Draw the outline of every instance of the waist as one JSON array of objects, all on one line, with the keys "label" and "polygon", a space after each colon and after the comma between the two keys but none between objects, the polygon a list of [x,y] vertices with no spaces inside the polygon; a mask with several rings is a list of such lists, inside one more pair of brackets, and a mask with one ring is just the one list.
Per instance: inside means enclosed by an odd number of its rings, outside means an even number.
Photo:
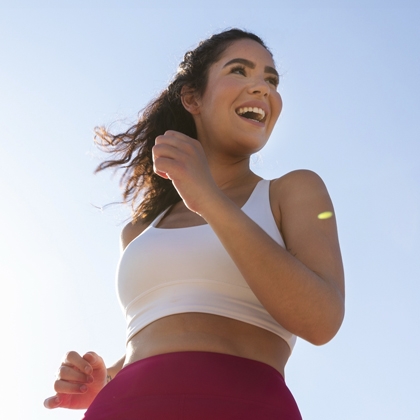
[{"label": "waist", "polygon": [[217,315],[202,313],[183,313],[165,317],[153,322],[134,335],[127,344],[127,350],[125,366],[140,360],[157,355],[175,352],[196,351],[218,353],[241,357],[264,363],[274,368],[284,377],[284,369],[290,354],[290,347],[282,338],[271,332],[247,323]]},{"label": "waist", "polygon": [[250,324],[273,333],[286,341],[292,351],[296,340],[295,336],[275,321],[259,301],[249,287],[206,279],[188,279],[186,280],[176,280],[157,285],[138,295],[128,303],[127,295],[124,304],[127,323],[127,343],[136,334],[150,324],[163,318],[177,314],[190,313],[202,313],[220,316],[225,319],[233,319],[249,325]]}]

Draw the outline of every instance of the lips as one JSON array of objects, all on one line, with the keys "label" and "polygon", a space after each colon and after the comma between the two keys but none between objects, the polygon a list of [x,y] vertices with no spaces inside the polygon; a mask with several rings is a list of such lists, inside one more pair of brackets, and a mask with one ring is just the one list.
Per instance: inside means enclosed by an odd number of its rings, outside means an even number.
[{"label": "lips", "polygon": [[261,123],[265,122],[267,115],[269,111],[267,106],[264,102],[258,101],[251,101],[243,104],[235,110],[237,114],[241,117],[257,122]]},{"label": "lips", "polygon": [[242,107],[244,108],[240,108],[236,111],[238,115],[260,122],[265,118],[265,112],[263,109],[255,107]]}]

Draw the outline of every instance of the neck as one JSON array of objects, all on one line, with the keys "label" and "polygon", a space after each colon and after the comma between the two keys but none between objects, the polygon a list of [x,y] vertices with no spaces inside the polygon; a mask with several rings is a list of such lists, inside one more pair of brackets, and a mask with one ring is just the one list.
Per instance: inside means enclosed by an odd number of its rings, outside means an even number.
[{"label": "neck", "polygon": [[224,161],[209,158],[208,161],[210,170],[213,178],[218,187],[222,190],[228,189],[236,186],[245,184],[254,181],[257,176],[252,172],[249,166],[249,158],[243,159],[227,159]]},{"label": "neck", "polygon": [[231,188],[239,184],[243,185],[249,182],[253,182],[258,177],[250,170],[250,160],[251,154],[249,150],[245,150],[239,151],[237,147],[233,147],[231,150],[227,150],[223,141],[217,141],[217,138],[210,136],[203,130],[198,130],[198,139],[203,147],[212,176],[218,187],[222,190]]}]

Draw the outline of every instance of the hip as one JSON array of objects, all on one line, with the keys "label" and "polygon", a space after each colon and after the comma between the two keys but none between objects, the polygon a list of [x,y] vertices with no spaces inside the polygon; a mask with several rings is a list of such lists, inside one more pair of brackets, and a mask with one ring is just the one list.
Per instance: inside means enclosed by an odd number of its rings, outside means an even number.
[{"label": "hip", "polygon": [[98,395],[85,414],[84,420],[105,420],[117,418],[123,420],[139,419],[158,420],[162,419],[169,420],[176,419],[191,420],[199,418],[203,420],[218,419],[239,419],[243,420],[252,419],[301,420],[298,407],[282,376],[276,369],[262,362],[232,355],[210,352],[186,351],[157,355],[137,361],[123,368],[116,376]]}]

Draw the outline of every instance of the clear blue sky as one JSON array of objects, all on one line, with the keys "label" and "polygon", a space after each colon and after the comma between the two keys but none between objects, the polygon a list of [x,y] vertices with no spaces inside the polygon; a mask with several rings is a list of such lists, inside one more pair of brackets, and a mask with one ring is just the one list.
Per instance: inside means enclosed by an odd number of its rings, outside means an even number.
[{"label": "clear blue sky", "polygon": [[63,410],[46,411],[41,403],[53,393],[52,384],[62,356],[69,350],[99,352],[110,365],[124,353],[125,323],[115,295],[115,272],[119,256],[119,232],[128,213],[118,205],[102,212],[94,208],[119,199],[118,178],[108,173],[95,176],[91,173],[102,157],[92,144],[93,127],[129,117],[132,121],[140,109],[167,84],[184,52],[212,33],[235,26],[251,30],[261,36],[271,48],[282,76],[280,88],[284,103],[283,113],[268,145],[253,162],[254,171],[267,178],[275,178],[293,169],[308,168],[318,172],[326,183],[335,204],[347,280],[347,315],[341,330],[331,343],[317,348],[299,339],[286,372],[286,379],[306,420],[370,420],[419,419],[420,241],[420,7],[417,2],[365,1],[341,2],[342,8],[310,1],[213,1],[196,7],[197,1],[152,1],[153,7],[142,6],[140,1],[25,1],[0,4],[0,185],[1,200],[0,237],[2,363],[0,387],[2,419],[79,419],[83,413]]}]

